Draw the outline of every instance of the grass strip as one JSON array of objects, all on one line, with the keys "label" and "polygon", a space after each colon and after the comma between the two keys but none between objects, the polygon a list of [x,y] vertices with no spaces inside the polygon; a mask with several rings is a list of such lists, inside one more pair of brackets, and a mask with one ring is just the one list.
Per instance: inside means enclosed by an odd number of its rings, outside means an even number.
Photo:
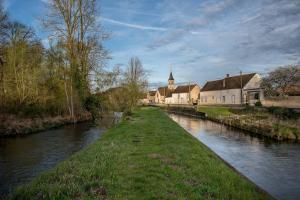
[{"label": "grass strip", "polygon": [[267,195],[262,192],[256,187],[229,167],[210,150],[173,121],[164,113],[158,109],[146,107],[136,110],[130,120],[123,121],[118,126],[107,131],[102,138],[60,164],[54,169],[41,175],[32,182],[19,188],[12,194],[11,199],[139,199],[190,199],[258,199],[268,199]]}]

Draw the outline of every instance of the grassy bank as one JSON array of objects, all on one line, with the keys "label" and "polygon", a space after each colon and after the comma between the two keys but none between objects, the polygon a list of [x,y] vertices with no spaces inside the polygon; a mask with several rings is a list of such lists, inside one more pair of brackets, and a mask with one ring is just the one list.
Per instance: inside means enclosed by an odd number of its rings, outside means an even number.
[{"label": "grassy bank", "polygon": [[206,113],[207,117],[208,118],[215,121],[221,122],[228,125],[255,133],[272,138],[279,140],[296,140],[300,141],[300,119],[299,114],[291,112],[281,108],[255,108],[251,107],[245,108],[236,108],[213,106],[199,106],[197,111],[201,112]]},{"label": "grassy bank", "polygon": [[[21,117],[16,115],[8,114],[0,114],[0,137],[2,137],[22,135],[39,132],[42,131],[58,127],[68,124],[74,123],[74,121],[72,117],[68,116],[60,116],[62,115],[54,116],[47,116],[25,117]],[[83,112],[85,113],[81,113],[81,115],[76,117],[76,122],[80,122],[92,120],[92,115],[88,112]]]},{"label": "grassy bank", "polygon": [[141,108],[135,112],[129,120],[124,121],[104,134],[102,138],[94,143],[84,150],[76,154],[53,170],[44,174],[31,183],[20,188],[14,193],[11,199],[140,199],[239,199],[267,199],[268,197],[259,190],[251,183],[239,175],[229,167],[212,152],[173,121],[168,116],[158,109],[154,108]]}]

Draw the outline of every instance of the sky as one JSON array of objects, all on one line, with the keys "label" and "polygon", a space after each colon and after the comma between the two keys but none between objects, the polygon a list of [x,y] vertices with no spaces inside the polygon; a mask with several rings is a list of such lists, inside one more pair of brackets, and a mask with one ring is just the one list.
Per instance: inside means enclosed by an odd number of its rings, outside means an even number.
[{"label": "sky", "polygon": [[[103,44],[109,51],[112,59],[108,61],[108,68],[121,64],[125,67],[132,56],[138,56],[149,73],[149,82],[151,87],[166,84],[171,69],[177,83],[197,83],[203,86],[207,80],[222,79],[226,74],[235,75],[241,72],[250,73],[255,72],[264,75],[276,67],[284,65],[300,63],[300,0],[174,0],[102,0],[98,2],[100,8],[98,17],[103,29],[111,34],[111,38]],[[34,28],[43,42],[47,45],[47,34],[40,25],[40,21],[47,12],[46,5],[48,0],[4,0],[4,6],[12,19],[20,21]]]}]

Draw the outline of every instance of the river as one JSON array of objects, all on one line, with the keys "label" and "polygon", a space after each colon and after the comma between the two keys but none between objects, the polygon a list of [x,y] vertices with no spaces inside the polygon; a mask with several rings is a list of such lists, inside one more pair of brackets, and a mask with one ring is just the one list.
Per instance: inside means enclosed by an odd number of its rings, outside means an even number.
[{"label": "river", "polygon": [[0,138],[0,199],[15,189],[16,187],[28,182],[43,172],[55,167],[57,164],[88,145],[99,138],[102,134],[111,124],[112,120],[109,119],[98,123],[102,125],[96,125],[92,123],[81,123],[73,125],[69,125],[56,129],[41,132],[36,134],[32,134],[20,137],[4,138]]},{"label": "river", "polygon": [[255,137],[245,132],[225,126],[215,122],[174,114],[168,114],[171,118],[195,137],[207,146],[213,151],[237,170],[274,197],[274,198],[284,200],[300,200],[300,144],[277,142],[262,138]]}]

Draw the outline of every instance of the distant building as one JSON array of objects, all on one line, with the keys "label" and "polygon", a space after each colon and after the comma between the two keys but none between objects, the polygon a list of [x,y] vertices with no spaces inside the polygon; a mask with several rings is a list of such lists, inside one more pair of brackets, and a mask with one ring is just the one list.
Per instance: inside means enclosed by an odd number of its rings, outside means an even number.
[{"label": "distant building", "polygon": [[147,91],[149,92],[145,93],[142,99],[140,99],[140,102],[143,104],[153,104],[155,101],[155,97],[156,91]]},{"label": "distant building", "polygon": [[147,94],[148,103],[150,103],[150,104],[155,102],[155,99],[156,91],[149,91]]},{"label": "distant building", "polygon": [[155,103],[166,104],[197,104],[197,102],[200,96],[200,88],[197,84],[183,85],[179,86],[175,86],[175,80],[173,76],[172,71],[169,76],[168,82],[168,86],[163,87],[159,87],[155,95]]},{"label": "distant building", "polygon": [[163,87],[159,87],[156,92],[155,99],[155,103],[157,103],[161,104],[165,103],[165,99],[172,96],[172,91],[173,93],[174,89],[169,89],[169,87],[167,86]]},{"label": "distant building", "polygon": [[169,76],[168,82],[168,86],[163,87],[159,87],[156,92],[155,97],[155,103],[157,103],[161,104],[165,103],[165,99],[172,96],[172,93],[175,89],[175,84],[174,86],[175,81],[173,77],[172,71]]},{"label": "distant building", "polygon": [[201,90],[199,105],[210,105],[214,104],[219,105],[217,104],[226,105],[236,105],[247,104],[252,105],[259,101],[261,102],[264,100],[263,91],[261,87],[261,77],[256,73],[249,74],[242,74],[235,76],[230,77],[228,73],[224,79],[219,80],[209,81],[205,84]]},{"label": "distant building", "polygon": [[200,87],[196,84],[190,84],[192,85],[187,85],[177,86],[175,90],[172,92],[171,96],[166,98],[166,104],[197,104],[197,102],[200,96]]}]

